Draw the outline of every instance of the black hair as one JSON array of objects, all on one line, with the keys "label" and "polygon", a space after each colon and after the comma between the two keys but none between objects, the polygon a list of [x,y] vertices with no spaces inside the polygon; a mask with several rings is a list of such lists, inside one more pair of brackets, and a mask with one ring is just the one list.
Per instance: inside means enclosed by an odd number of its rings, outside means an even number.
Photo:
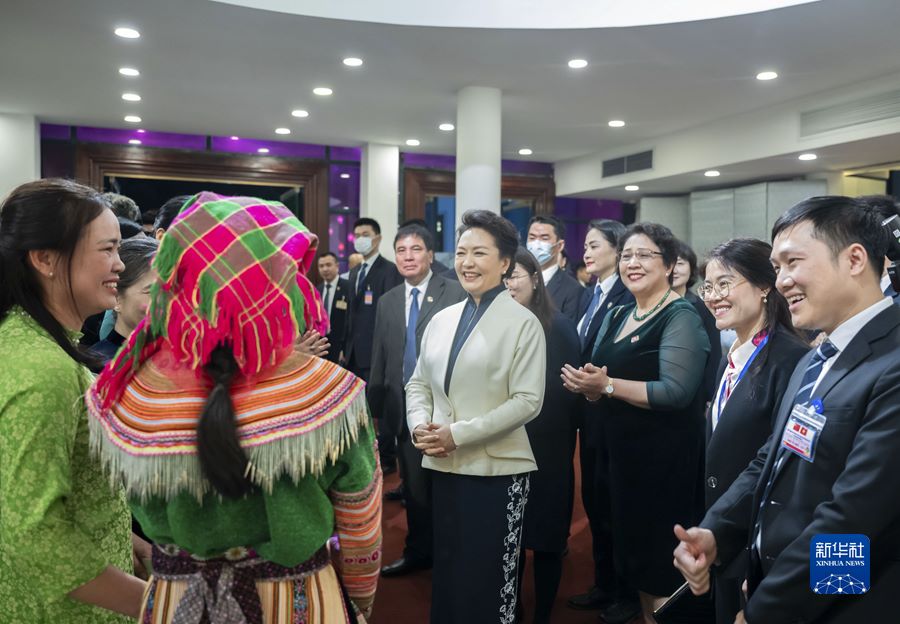
[{"label": "black hair", "polygon": [[470,229],[477,228],[486,231],[493,239],[498,249],[500,260],[507,259],[511,262],[509,268],[502,278],[509,277],[514,269],[516,254],[519,248],[518,231],[510,221],[498,214],[487,210],[471,210],[464,213],[461,220],[461,224],[457,230],[457,242],[461,235]]},{"label": "black hair", "polygon": [[158,249],[159,242],[152,237],[142,236],[124,240],[119,247],[119,256],[125,268],[119,275],[118,287],[119,293],[123,292],[132,286],[150,270],[152,261]]},{"label": "black hair", "polygon": [[554,229],[557,240],[563,240],[565,237],[565,224],[559,219],[552,215],[535,215],[529,220],[528,229],[530,230],[531,225],[535,223],[546,224],[551,225]]},{"label": "black hair", "polygon": [[541,323],[546,335],[550,332],[552,325],[555,308],[544,283],[541,268],[533,254],[523,247],[519,247],[516,252],[514,265],[521,265],[529,276],[534,281],[535,287],[528,307]]},{"label": "black hair", "polygon": [[401,224],[401,228],[410,225],[418,225],[423,227],[427,229],[428,225],[424,219],[418,218],[410,218],[405,221]]},{"label": "black hair", "polygon": [[895,215],[900,216],[900,203],[893,196],[887,195],[870,195],[857,197],[857,200],[863,202],[879,212],[883,221]]},{"label": "black hair", "polygon": [[197,449],[199,462],[204,475],[218,493],[224,497],[235,499],[243,496],[250,492],[253,486],[247,476],[249,460],[239,442],[234,407],[230,392],[231,385],[239,370],[230,347],[221,344],[211,352],[209,360],[204,369],[212,380],[213,386],[205,404],[197,428]]},{"label": "black hair", "polygon": [[[692,247],[682,240],[677,240],[678,248],[678,258],[684,259],[689,264],[689,275],[686,284],[686,288],[690,289],[697,283],[699,275],[698,266],[698,261],[697,256]],[[767,263],[769,263],[767,255]]]},{"label": "black hair", "polygon": [[574,266],[574,270],[577,274],[577,271],[583,268],[587,269],[586,268],[586,265],[584,261],[585,260],[579,260],[579,262]]},{"label": "black hair", "polygon": [[358,219],[353,225],[353,230],[360,226],[371,226],[376,235],[381,235],[381,229],[379,223],[374,219],[367,217],[363,217]]},{"label": "black hair", "polygon": [[120,236],[123,241],[139,235],[144,235],[143,228],[137,223],[129,219],[118,217]]},{"label": "black hair", "polygon": [[610,245],[614,248],[618,248],[619,241],[626,231],[626,226],[617,221],[606,219],[597,219],[589,222],[589,230],[595,230],[601,233]]},{"label": "black hair", "polygon": [[193,197],[189,195],[178,195],[168,200],[158,209],[155,221],[153,226],[154,232],[160,229],[164,230],[168,230],[174,220],[181,211],[188,200]]},{"label": "black hair", "polygon": [[433,251],[434,247],[434,240],[430,231],[425,227],[416,223],[408,223],[400,227],[394,239],[394,248],[400,239],[410,236],[414,236],[420,238],[428,251]]},{"label": "black hair", "polygon": [[[628,226],[619,239],[617,250],[618,256],[622,253],[624,246],[631,237],[638,235],[643,235],[649,238],[660,250],[663,263],[667,268],[671,269],[677,261],[678,255],[678,240],[667,226],[650,222],[642,222]],[[668,279],[670,286],[673,280],[672,272],[670,271]]]},{"label": "black hair", "polygon": [[116,216],[127,219],[134,222],[141,222],[141,213],[140,209],[134,200],[126,196],[111,192],[107,192],[102,195],[104,199]]},{"label": "black hair", "polygon": [[78,244],[91,222],[109,208],[100,193],[89,187],[65,179],[44,179],[23,184],[13,190],[0,207],[0,316],[0,321],[4,320],[13,306],[20,306],[34,319],[73,360],[91,368],[100,364],[96,358],[72,343],[62,325],[49,311],[35,270],[28,260],[28,252],[35,250],[53,250],[59,253],[65,271],[70,300],[77,309],[71,282],[71,260]]},{"label": "black hair", "polygon": [[882,275],[885,256],[890,244],[889,235],[881,224],[883,220],[881,211],[865,201],[842,196],[821,196],[803,200],[790,208],[776,220],[772,230],[772,241],[784,231],[806,221],[811,223],[813,237],[825,243],[830,249],[834,260],[845,249],[853,243],[862,245],[867,252],[869,263],[878,278]]},{"label": "black hair", "polygon": [[324,251],[326,252],[322,252],[319,256],[319,260],[326,257],[330,257],[334,258],[335,262],[338,262],[338,258],[336,254],[330,251]]}]

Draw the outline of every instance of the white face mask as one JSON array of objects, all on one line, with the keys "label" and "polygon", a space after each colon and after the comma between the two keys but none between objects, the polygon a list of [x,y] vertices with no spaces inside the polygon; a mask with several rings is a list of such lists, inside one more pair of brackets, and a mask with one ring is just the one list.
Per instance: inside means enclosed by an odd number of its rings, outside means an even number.
[{"label": "white face mask", "polygon": [[354,239],[354,248],[356,252],[366,255],[372,250],[373,246],[373,238],[364,236],[362,237],[358,237]]},{"label": "white face mask", "polygon": [[527,242],[526,249],[535,257],[538,263],[542,266],[551,260],[552,256],[552,250],[555,245],[545,241],[535,240]]}]

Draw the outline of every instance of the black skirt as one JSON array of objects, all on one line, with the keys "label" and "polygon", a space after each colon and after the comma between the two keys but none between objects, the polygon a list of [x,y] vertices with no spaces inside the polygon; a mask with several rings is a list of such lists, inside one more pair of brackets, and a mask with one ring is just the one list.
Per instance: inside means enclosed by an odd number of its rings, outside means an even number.
[{"label": "black skirt", "polygon": [[528,474],[489,477],[463,475],[432,471],[432,485],[434,530],[434,560],[432,580],[431,624],[470,624],[494,622],[512,624],[515,620],[515,608],[524,514],[530,483]]}]

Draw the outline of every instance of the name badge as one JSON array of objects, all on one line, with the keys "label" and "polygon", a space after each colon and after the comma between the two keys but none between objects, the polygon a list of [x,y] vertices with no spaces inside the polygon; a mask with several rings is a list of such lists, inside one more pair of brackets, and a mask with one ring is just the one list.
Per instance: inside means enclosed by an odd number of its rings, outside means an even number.
[{"label": "name badge", "polygon": [[334,302],[334,307],[339,310],[346,310],[347,308],[347,302],[344,300],[339,300]]},{"label": "name badge", "polygon": [[370,289],[367,289],[364,294],[364,304],[367,305],[372,305],[373,303],[374,298],[373,293]]},{"label": "name badge", "polygon": [[782,448],[795,454],[806,461],[813,462],[819,437],[826,423],[826,418],[821,412],[821,402],[816,405],[794,405],[783,432],[781,443]]}]

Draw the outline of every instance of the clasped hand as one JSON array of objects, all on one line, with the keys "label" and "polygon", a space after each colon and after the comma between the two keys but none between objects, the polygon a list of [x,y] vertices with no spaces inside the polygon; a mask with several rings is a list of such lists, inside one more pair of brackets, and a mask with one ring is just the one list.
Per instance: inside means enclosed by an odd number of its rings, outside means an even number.
[{"label": "clasped hand", "polygon": [[606,365],[599,368],[589,363],[576,369],[567,363],[561,370],[561,377],[564,387],[571,392],[581,394],[591,401],[595,401],[602,397],[609,382]]},{"label": "clasped hand", "polygon": [[440,425],[433,423],[417,426],[413,432],[413,438],[414,446],[418,449],[425,455],[435,457],[448,457],[450,453],[456,450],[457,446],[453,439],[449,425]]}]

